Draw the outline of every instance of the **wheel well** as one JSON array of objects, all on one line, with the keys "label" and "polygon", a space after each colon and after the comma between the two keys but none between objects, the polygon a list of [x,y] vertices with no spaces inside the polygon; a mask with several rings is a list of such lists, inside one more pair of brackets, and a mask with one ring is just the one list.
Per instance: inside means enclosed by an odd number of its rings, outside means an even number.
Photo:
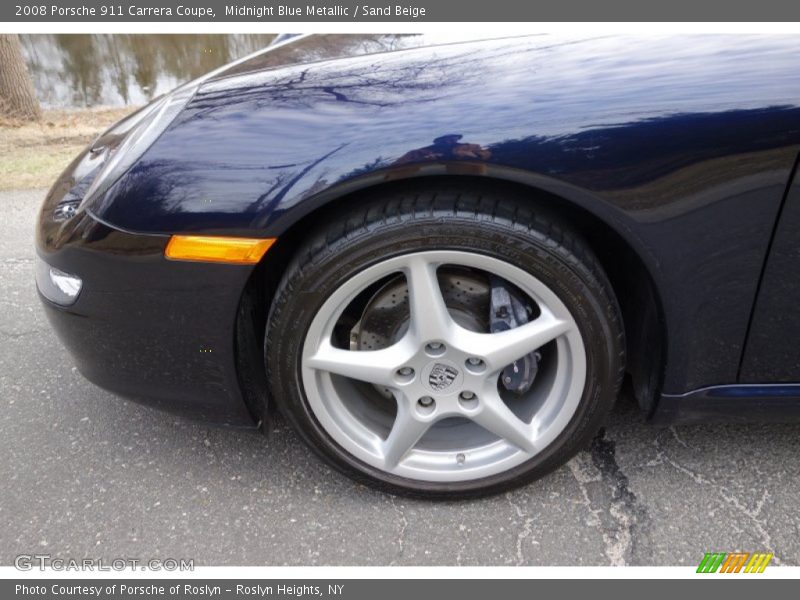
[{"label": "wheel well", "polygon": [[237,357],[242,385],[264,387],[256,394],[243,390],[248,406],[258,419],[263,414],[266,397],[266,380],[262,384],[251,371],[255,365],[263,372],[263,335],[271,299],[290,260],[309,232],[328,221],[330,216],[343,208],[373,202],[376,193],[426,186],[434,178],[439,184],[445,180],[457,185],[481,186],[508,190],[509,195],[539,203],[581,235],[591,247],[608,276],[621,308],[626,336],[627,372],[631,379],[634,395],[648,417],[654,410],[663,377],[666,352],[663,315],[658,291],[645,265],[635,250],[615,231],[602,220],[569,200],[521,183],[467,176],[435,176],[380,184],[341,196],[298,220],[282,234],[253,272],[243,293],[239,320],[247,314],[253,331],[261,332],[257,340],[244,340],[243,329],[237,326]]}]

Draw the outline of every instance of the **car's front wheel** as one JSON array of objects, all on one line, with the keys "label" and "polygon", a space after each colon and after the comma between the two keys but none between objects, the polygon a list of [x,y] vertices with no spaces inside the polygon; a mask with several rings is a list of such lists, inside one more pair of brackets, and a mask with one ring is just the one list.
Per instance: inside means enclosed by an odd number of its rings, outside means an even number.
[{"label": "car's front wheel", "polygon": [[493,493],[536,479],[563,463],[590,440],[617,395],[623,366],[623,337],[618,307],[603,271],[584,242],[550,216],[520,207],[519,200],[449,188],[435,188],[426,193],[399,193],[353,209],[320,229],[298,252],[278,288],[268,320],[266,342],[267,369],[274,400],[306,442],[333,466],[354,478],[390,491],[430,496],[463,496]]}]

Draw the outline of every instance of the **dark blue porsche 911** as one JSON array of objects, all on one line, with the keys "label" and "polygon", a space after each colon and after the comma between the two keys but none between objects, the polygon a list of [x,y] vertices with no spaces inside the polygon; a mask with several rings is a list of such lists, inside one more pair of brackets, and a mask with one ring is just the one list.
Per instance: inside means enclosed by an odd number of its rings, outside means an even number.
[{"label": "dark blue porsche 911", "polygon": [[795,37],[724,36],[560,38],[537,36],[401,48],[353,36],[301,36],[286,40],[160,97],[103,134],[72,163],[51,189],[39,216],[37,285],[51,322],[86,378],[121,395],[224,425],[262,427],[276,406],[317,453],[348,476],[389,491],[432,497],[472,496],[500,491],[533,480],[564,463],[596,434],[626,378],[645,417],[658,424],[727,419],[783,419],[800,415],[800,182],[795,175],[800,147],[800,41]]}]

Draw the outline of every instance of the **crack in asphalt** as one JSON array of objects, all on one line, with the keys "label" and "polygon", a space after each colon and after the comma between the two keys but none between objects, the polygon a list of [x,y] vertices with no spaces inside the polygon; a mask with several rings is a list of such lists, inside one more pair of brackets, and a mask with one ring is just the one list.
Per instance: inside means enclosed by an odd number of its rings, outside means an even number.
[{"label": "crack in asphalt", "polygon": [[2,258],[2,262],[5,264],[29,264],[34,262],[34,256],[10,256]]},{"label": "crack in asphalt", "polygon": [[[568,466],[577,482],[583,499],[581,503],[586,507],[590,515],[586,523],[600,532],[605,546],[604,552],[612,566],[621,566],[628,565],[634,555],[638,532],[644,529],[649,520],[646,509],[640,505],[636,496],[629,488],[629,480],[618,464],[616,458],[616,442],[606,435],[606,429],[601,429],[592,441],[588,452],[581,453],[569,462]],[[595,508],[594,496],[599,496],[599,508]]]},{"label": "crack in asphalt", "polygon": [[[517,566],[525,565],[525,555],[523,549],[523,544],[525,540],[532,535],[532,527],[534,519],[527,514],[518,503],[514,502],[512,492],[507,492],[505,496],[508,503],[514,510],[518,518],[523,519],[523,528],[517,533],[516,542],[516,550]],[[531,544],[538,546],[539,542],[532,538]]]},{"label": "crack in asphalt", "polygon": [[461,540],[457,547],[456,558],[456,566],[462,566],[463,554],[465,547],[468,542],[467,534],[466,533],[468,530],[467,526],[462,523],[459,525],[459,529]]},{"label": "crack in asphalt", "polygon": [[401,559],[404,553],[405,533],[408,526],[408,521],[402,506],[398,507],[395,496],[390,496],[390,502],[394,511],[397,515],[399,519],[399,522],[396,542],[398,547],[398,551],[396,557],[391,561],[390,565],[395,565],[399,559]]},{"label": "crack in asphalt", "polygon": [[673,437],[676,441],[678,443],[685,448],[694,451],[698,451],[698,448],[692,446],[687,442],[680,437],[675,427],[671,425],[668,429],[671,433]]},{"label": "crack in asphalt", "polygon": [[40,329],[27,330],[20,332],[11,332],[3,330],[0,330],[0,336],[6,337],[12,339],[16,339],[35,334],[49,333],[52,330],[45,328]]},{"label": "crack in asphalt", "polygon": [[[752,524],[760,539],[763,546],[773,553],[774,564],[781,565],[782,563],[777,551],[773,546],[771,537],[766,528],[767,523],[760,516],[765,504],[770,497],[769,489],[764,488],[761,497],[756,503],[754,508],[750,509],[725,486],[717,482],[711,477],[687,467],[668,455],[666,449],[656,436],[653,441],[656,452],[656,458],[648,462],[645,466],[654,466],[665,463],[688,477],[698,485],[706,485],[715,490],[720,498],[726,503],[732,506],[746,517]],[[677,441],[682,442],[673,427],[671,432]],[[681,444],[694,451],[699,451],[686,443]]]}]

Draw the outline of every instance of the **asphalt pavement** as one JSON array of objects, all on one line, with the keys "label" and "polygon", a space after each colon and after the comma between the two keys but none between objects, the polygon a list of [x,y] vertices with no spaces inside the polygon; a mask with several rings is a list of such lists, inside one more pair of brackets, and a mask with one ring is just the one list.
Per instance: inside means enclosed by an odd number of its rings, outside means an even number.
[{"label": "asphalt pavement", "polygon": [[621,397],[601,437],[565,467],[536,483],[511,493],[479,501],[434,503],[388,496],[355,484],[320,463],[282,421],[276,423],[270,436],[210,427],[127,402],[84,381],[51,331],[37,299],[33,281],[33,236],[35,216],[44,191],[0,192],[0,209],[4,215],[0,254],[0,565],[11,565],[16,555],[44,553],[63,558],[187,558],[199,565],[695,565],[709,551],[774,551],[774,564],[800,565],[800,460],[800,425],[713,425],[657,429],[643,422],[629,396]]}]

